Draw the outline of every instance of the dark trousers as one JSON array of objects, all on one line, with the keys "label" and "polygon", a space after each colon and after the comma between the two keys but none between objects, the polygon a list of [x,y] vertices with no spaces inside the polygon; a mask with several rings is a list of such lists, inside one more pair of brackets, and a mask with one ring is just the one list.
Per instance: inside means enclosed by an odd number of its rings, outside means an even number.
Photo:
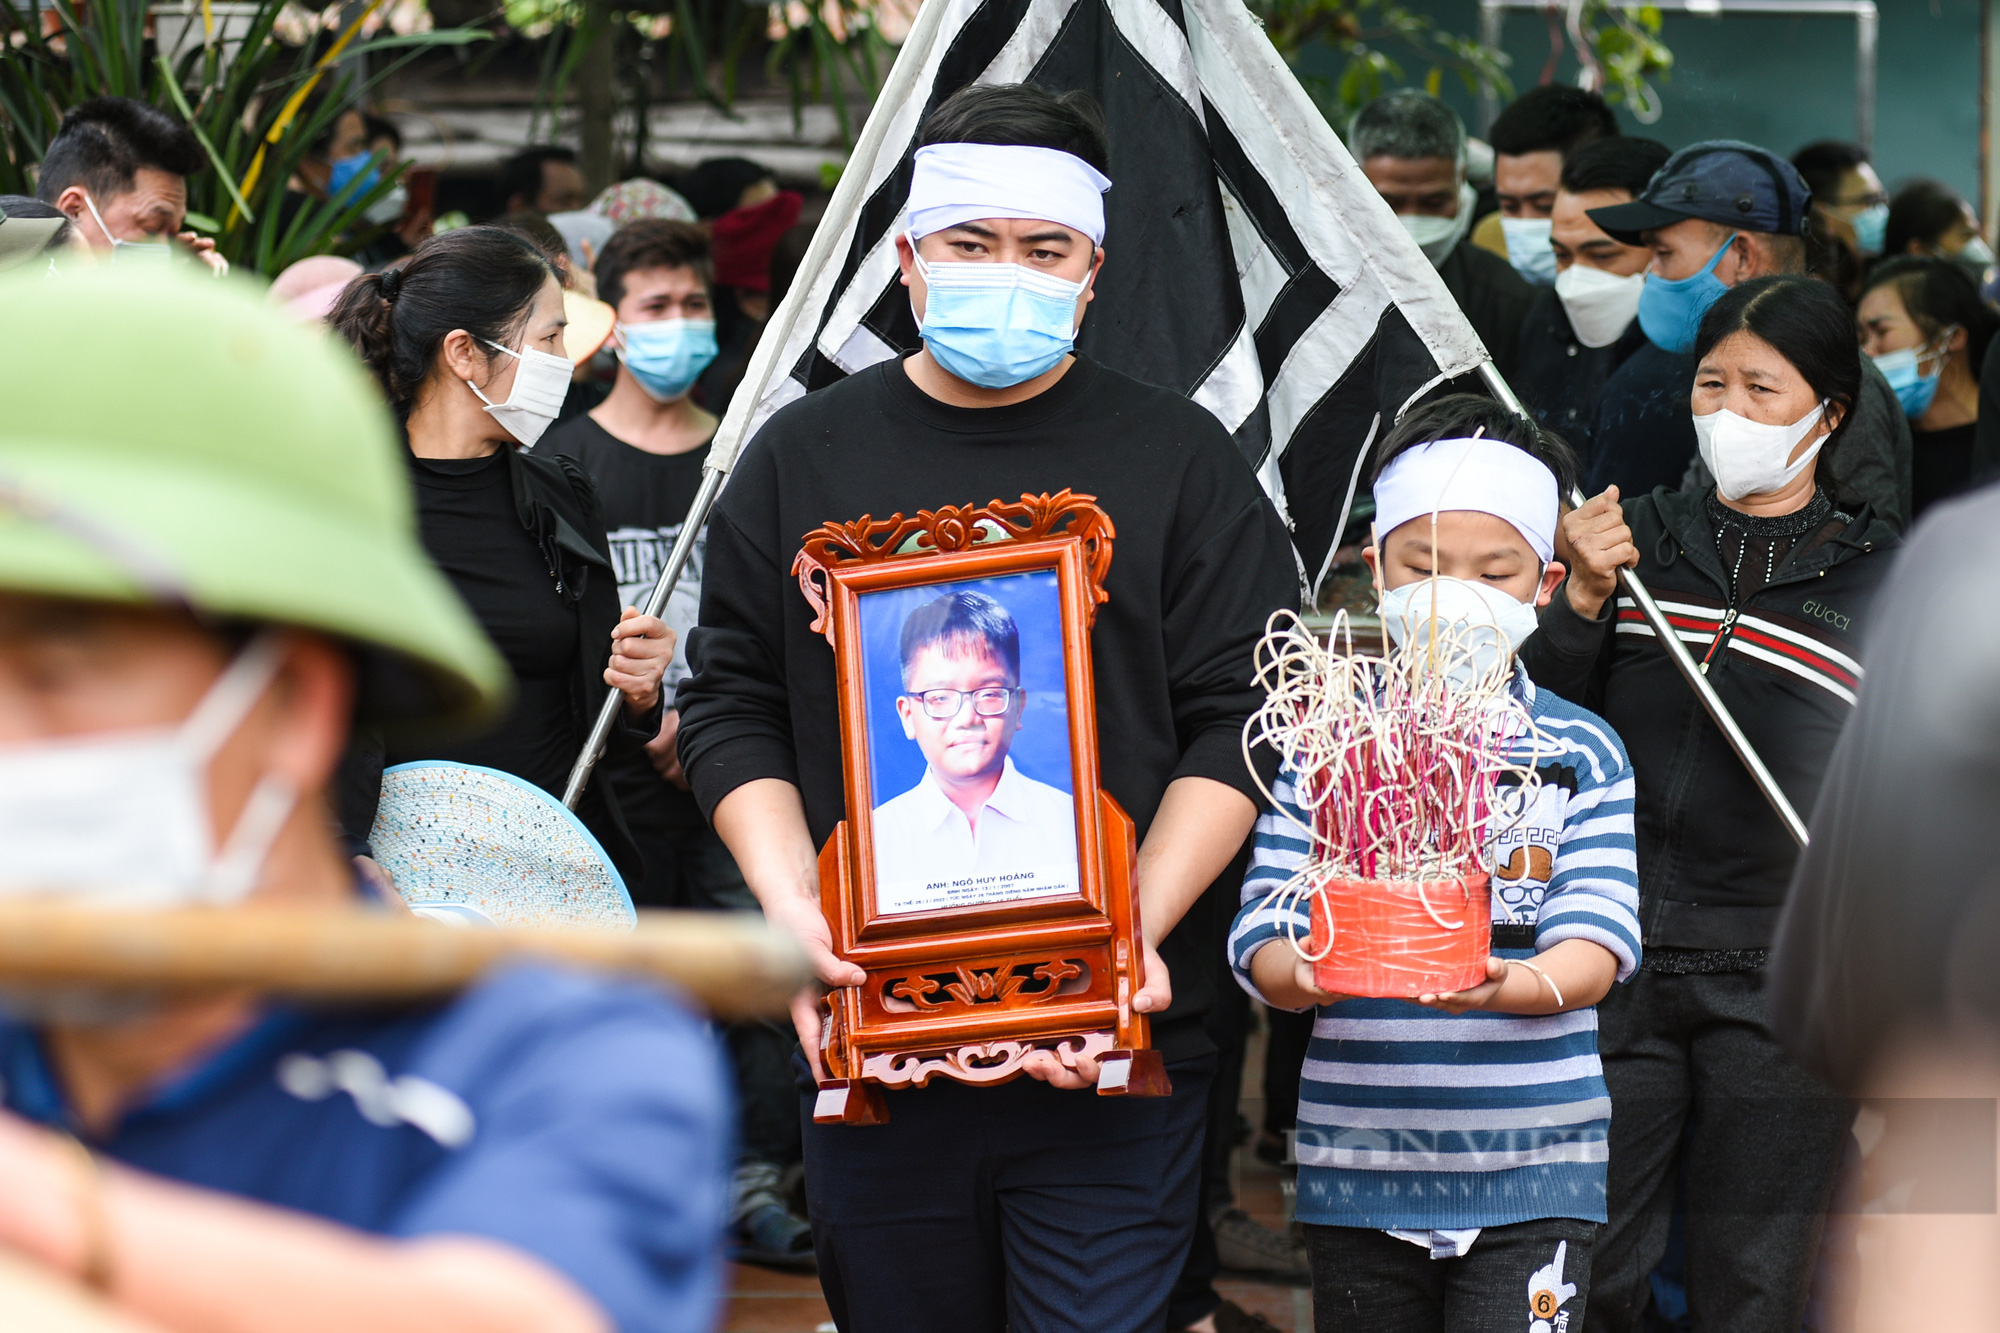
[{"label": "dark trousers", "polygon": [[1232,1167],[1250,1018],[1248,994],[1226,977],[1218,982],[1215,1001],[1204,1019],[1204,1028],[1217,1049],[1216,1073],[1210,1085],[1203,1146],[1199,1198],[1195,1227],[1185,1263],[1169,1298],[1166,1326],[1169,1330],[1183,1329],[1212,1314],[1223,1303],[1213,1284],[1220,1270],[1219,1253],[1210,1218],[1235,1202]]},{"label": "dark trousers", "polygon": [[1025,1077],[997,1087],[969,1087],[938,1077],[926,1088],[887,1092],[888,1125],[832,1126],[811,1124],[814,1089],[803,1072],[799,1082],[809,1205],[823,1291],[841,1333],[1121,1333],[1161,1333],[1168,1295],[1185,1258],[1196,1215],[1202,1145],[1214,1059],[1207,1057],[1169,1067],[1174,1093],[1165,1099],[1102,1097],[1091,1091],[1062,1091]]},{"label": "dark trousers", "polygon": [[1282,1138],[1295,1130],[1302,1077],[1302,1066],[1308,1051],[1316,1015],[1314,1011],[1299,1013],[1267,1008],[1263,1013],[1269,1029],[1263,1078],[1264,1096],[1264,1130]]},{"label": "dark trousers", "polygon": [[1308,1225],[1304,1230],[1313,1279],[1314,1333],[1551,1333],[1576,1325],[1590,1295],[1594,1223],[1572,1219],[1545,1219],[1482,1229],[1468,1253],[1457,1258],[1433,1259],[1426,1248],[1373,1229]]},{"label": "dark trousers", "polygon": [[1761,971],[1682,976],[1641,971],[1598,1004],[1600,1051],[1612,1103],[1607,1204],[1610,1220],[1596,1247],[1595,1286],[1586,1321],[1590,1333],[1627,1333],[1639,1327],[1649,1296],[1648,1275],[1666,1251],[1677,1182],[1685,1210],[1686,1290],[1694,1325],[1740,1333],[1796,1333],[1801,1322],[1825,1217],[1854,1108],[1789,1061],[1773,1040],[1764,1019]]}]

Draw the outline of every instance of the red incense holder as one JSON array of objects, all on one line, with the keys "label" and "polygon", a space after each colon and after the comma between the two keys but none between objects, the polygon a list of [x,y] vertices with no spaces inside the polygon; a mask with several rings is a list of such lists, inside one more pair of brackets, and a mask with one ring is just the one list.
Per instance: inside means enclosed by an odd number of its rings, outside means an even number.
[{"label": "red incense holder", "polygon": [[1314,984],[1327,991],[1352,996],[1410,999],[1422,994],[1463,990],[1484,983],[1491,942],[1489,875],[1482,870],[1456,879],[1422,881],[1329,881],[1312,899],[1309,953],[1322,956],[1314,965]]}]

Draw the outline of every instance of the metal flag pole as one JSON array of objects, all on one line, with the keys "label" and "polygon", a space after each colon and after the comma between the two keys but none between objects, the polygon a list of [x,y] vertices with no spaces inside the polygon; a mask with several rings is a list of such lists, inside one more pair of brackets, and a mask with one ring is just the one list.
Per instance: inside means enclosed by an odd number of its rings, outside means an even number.
[{"label": "metal flag pole", "polygon": [[[1803,848],[1808,842],[1807,828],[1762,760],[1686,648],[1666,616],[1633,570],[1619,569],[1618,577],[1621,588],[1635,603],[1679,673],[1683,676],[1796,842]],[[1501,405],[1525,419],[1533,419],[1490,360],[1478,366],[1480,377]],[[1586,501],[1581,491],[1573,487],[1569,502],[1578,508]]]},{"label": "metal flag pole", "polygon": [[[711,447],[699,490],[643,610],[646,615],[658,616],[682,577],[703,527],[747,436],[750,423],[817,282],[865,203],[871,167],[894,119],[919,78],[951,4],[943,0],[922,5],[876,99],[786,297],[760,337]],[[608,695],[571,770],[563,796],[564,805],[575,810],[605,748],[623,697],[615,690]]]}]

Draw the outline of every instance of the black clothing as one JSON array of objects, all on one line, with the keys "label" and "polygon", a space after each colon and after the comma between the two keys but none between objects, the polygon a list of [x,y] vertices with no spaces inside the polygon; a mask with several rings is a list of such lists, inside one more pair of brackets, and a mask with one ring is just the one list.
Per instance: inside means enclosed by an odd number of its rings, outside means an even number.
[{"label": "black clothing", "polygon": [[1971,485],[1977,421],[1937,431],[1912,430],[1912,482],[1914,515],[1920,515],[1932,504],[1966,489]]},{"label": "black clothing", "polygon": [[1469,236],[1458,243],[1438,267],[1440,277],[1492,357],[1495,366],[1511,383],[1522,324],[1538,290],[1523,279],[1508,261],[1472,243]]},{"label": "black clothing", "polygon": [[[1579,618],[1560,589],[1519,654],[1537,683],[1598,713],[1621,737],[1632,760],[1642,925],[1645,948],[1756,949],[1768,946],[1797,853],[1796,845],[1631,603],[1620,594],[1594,623]],[[1734,596],[1706,498],[1660,489],[1623,503],[1640,557],[1637,573],[1682,630],[1683,641],[1797,810],[1809,810],[1837,736],[1851,712],[1862,628],[1896,534],[1866,511],[1852,520],[1836,512],[1778,559],[1769,582],[1746,560],[1743,585]]]},{"label": "black clothing", "polygon": [[1695,1328],[1798,1333],[1820,1249],[1820,1239],[1852,1121],[1853,1107],[1785,1058],[1766,1023],[1763,973],[1752,970],[1723,975],[1669,975],[1645,968],[1597,1004],[1598,1043],[1612,1105],[1607,1185],[1608,1223],[1599,1230],[1583,1327],[1589,1333],[1636,1333],[1651,1295],[1648,1277],[1665,1252],[1678,1188],[1685,1216],[1687,1294]]},{"label": "black clothing", "polygon": [[1642,496],[1656,487],[1679,487],[1697,448],[1690,405],[1695,363],[1694,356],[1669,353],[1644,339],[1605,380],[1590,419],[1591,460],[1584,472],[1583,490],[1593,497],[1612,484],[1619,485],[1621,497]]},{"label": "black clothing", "polygon": [[[1676,1193],[1685,1203],[1688,1291],[1696,1326],[1793,1333],[1798,1329],[1852,1109],[1784,1057],[1763,1020],[1761,967],[1799,850],[1630,600],[1617,596],[1594,623],[1577,617],[1561,589],[1520,653],[1536,682],[1596,710],[1620,735],[1632,760],[1644,958],[1641,971],[1598,1004],[1599,1047],[1612,1104],[1606,1225],[1594,1255],[1594,1290],[1584,1320],[1591,1333],[1634,1333],[1649,1298],[1648,1275],[1664,1254]],[[1795,808],[1809,809],[1858,687],[1861,631],[1887,567],[1895,532],[1865,507],[1851,519],[1820,493],[1796,515],[1754,520],[1703,496],[1664,489],[1623,502],[1640,560],[1637,572]]]},{"label": "black clothing", "polygon": [[[1823,449],[1817,469],[1819,484],[1828,489],[1837,503],[1853,512],[1866,504],[1875,517],[1899,533],[1906,530],[1913,514],[1911,430],[1893,390],[1869,358],[1861,357],[1861,388],[1852,419],[1835,443]],[[1710,490],[1716,483],[1701,459],[1695,455],[1680,482],[1679,489],[1696,495]]]},{"label": "black clothing", "polygon": [[1725,572],[1729,602],[1736,605],[1740,590],[1766,587],[1796,544],[1833,520],[1835,508],[1823,489],[1817,489],[1805,507],[1792,513],[1773,516],[1755,516],[1730,508],[1712,491],[1705,496],[1706,516],[1715,534],[1717,552]]},{"label": "black clothing", "polygon": [[[708,445],[680,455],[657,455],[624,443],[586,414],[550,429],[537,452],[571,458],[591,476],[603,508],[607,549],[622,604],[644,608],[697,490]],[[663,780],[643,749],[604,760],[604,771],[615,790],[646,863],[646,881],[630,886],[637,906],[687,907],[710,894],[687,878],[711,865],[729,865],[728,878],[741,885],[725,848],[707,826],[691,794]],[[663,682],[668,707],[685,670],[686,639],[698,609],[701,565],[692,561],[662,617],[677,634],[676,660]]]},{"label": "black clothing", "polygon": [[1971,482],[1977,486],[2000,479],[2000,338],[1994,338],[1990,342],[1980,370],[1975,440],[1971,461]]},{"label": "black clothing", "polygon": [[1563,304],[1552,287],[1538,289],[1521,328],[1510,385],[1538,423],[1560,435],[1577,453],[1580,475],[1588,475],[1593,461],[1592,429],[1598,395],[1613,373],[1647,341],[1635,318],[1620,337],[1605,347],[1589,348],[1578,339]]},{"label": "black clothing", "polygon": [[610,386],[591,375],[580,381],[572,380],[556,417],[537,446],[545,456],[552,452],[548,446],[549,439],[565,426],[583,417],[608,397]]},{"label": "black clothing", "polygon": [[[1304,1229],[1311,1269],[1315,1333],[1519,1333],[1530,1328],[1576,1328],[1592,1297],[1593,1248],[1598,1224],[1574,1219],[1552,1218],[1482,1228],[1466,1255],[1434,1260],[1428,1249],[1380,1230],[1307,1224]],[[1545,1283],[1534,1280],[1556,1263],[1558,1247],[1563,1251],[1559,1282]],[[1538,1309],[1532,1302],[1540,1289],[1549,1292]],[[1564,1300],[1564,1288],[1576,1288]]]},{"label": "black clothing", "polygon": [[852,1333],[1160,1333],[1195,1218],[1202,1138],[1215,1059],[1206,1057],[1167,1066],[1172,1094],[1162,1098],[1100,1097],[1089,1091],[1064,1091],[1027,1076],[984,1088],[937,1076],[923,1087],[884,1090],[891,1122],[867,1128],[812,1123],[816,1089],[803,1056],[794,1061],[805,1144],[806,1179],[822,1290],[839,1327]]},{"label": "black clothing", "polygon": [[507,713],[490,730],[457,742],[390,750],[389,764],[422,758],[497,768],[560,794],[580,741],[570,705],[578,648],[577,605],[559,594],[536,547],[520,531],[505,452],[474,459],[410,458],[421,537],[427,552],[452,583],[509,666],[515,681],[515,696]]},{"label": "black clothing", "polygon": [[[539,775],[516,773],[560,797],[570,768],[610,688],[602,679],[620,609],[604,546],[604,529],[596,495],[584,471],[570,461],[509,448],[500,450],[489,476],[488,460],[468,460],[458,480],[470,475],[481,488],[502,476],[510,503],[499,507],[483,489],[473,496],[450,485],[451,469],[408,455],[417,494],[420,534],[431,557],[446,572],[516,671],[544,667],[559,650],[565,662],[561,687],[542,700],[566,732],[560,766],[538,759]],[[469,746],[489,745],[483,754],[524,755],[526,749],[504,736],[506,722],[485,738],[455,745],[403,743],[386,750],[378,733],[358,731],[343,763],[341,812],[347,835],[363,838],[372,824],[382,766],[420,759],[454,758],[471,763]],[[575,811],[631,886],[643,880],[644,864],[609,784],[593,780]],[[607,747],[612,756],[637,747],[660,730],[659,709],[635,723],[622,708]],[[531,625],[555,632],[555,619],[519,609],[546,595],[549,588],[565,613],[561,639],[529,643]],[[507,561],[504,577],[471,561]],[[546,716],[519,720],[534,729],[548,724]],[[504,623],[488,623],[484,616],[495,607]],[[534,654],[515,663],[513,652]]]},{"label": "black clothing", "polygon": [[[1166,1326],[1169,1330],[1183,1329],[1216,1313],[1224,1301],[1213,1285],[1221,1270],[1221,1258],[1212,1220],[1236,1201],[1232,1171],[1247,1046],[1252,1023],[1249,996],[1239,985],[1219,985],[1214,1001],[1204,1019],[1204,1029],[1216,1051],[1215,1075],[1210,1084],[1201,1158],[1201,1175],[1194,1231],[1185,1262],[1168,1298]],[[1226,951],[1227,936],[1234,923],[1233,914],[1214,912],[1214,948]],[[1222,880],[1240,882],[1249,862],[1252,845],[1248,839]]]},{"label": "black clothing", "polygon": [[[551,429],[538,452],[568,456],[583,466],[596,485],[604,512],[609,555],[621,593],[629,604],[641,605],[656,581],[697,492],[709,453],[708,443],[686,453],[662,455],[639,449],[610,434],[594,418],[584,415]],[[698,605],[699,565],[691,563],[682,580],[682,586],[698,592],[689,602],[690,612]],[[677,625],[677,633],[692,625]]]},{"label": "black clothing", "polygon": [[1920,526],[1881,592],[1869,635],[1869,682],[1830,762],[1778,935],[1771,967],[1771,1019],[1780,1037],[1803,1064],[1845,1090],[1858,1092],[1880,1055],[1914,1036],[1950,1041],[1954,1022],[1994,1025],[2000,1014],[1994,959],[2000,955],[2000,912],[1995,912],[1993,826],[2000,800],[2000,619],[1987,614],[1994,569],[2000,566],[2000,489],[1939,504]]},{"label": "black clothing", "polygon": [[1770,953],[1767,948],[1719,949],[1685,948],[1666,946],[1654,946],[1645,950],[1641,966],[1646,970],[1671,975],[1708,975],[1755,970],[1764,966]]},{"label": "black clothing", "polygon": [[[799,785],[813,839],[821,844],[846,815],[834,659],[790,570],[803,536],[824,523],[1072,489],[1095,498],[1117,527],[1106,592],[1091,633],[1102,783],[1145,835],[1168,783],[1181,776],[1211,777],[1261,801],[1241,753],[1241,726],[1258,701],[1251,656],[1271,612],[1298,603],[1296,564],[1284,528],[1229,436],[1209,413],[1171,392],[1140,383],[1080,356],[1053,388],[1005,408],[971,409],[940,404],[915,386],[898,360],[872,366],[782,409],[748,446],[711,520],[700,624],[689,638],[691,676],[681,689],[680,756],[705,812],[743,782],[773,777]],[[1207,1051],[1199,1019],[1210,1003],[1221,958],[1212,943],[1217,894],[1210,892],[1160,946],[1173,980],[1174,1005],[1154,1023],[1154,1044],[1172,1061]],[[1226,884],[1220,901],[1233,903],[1237,884]]]}]

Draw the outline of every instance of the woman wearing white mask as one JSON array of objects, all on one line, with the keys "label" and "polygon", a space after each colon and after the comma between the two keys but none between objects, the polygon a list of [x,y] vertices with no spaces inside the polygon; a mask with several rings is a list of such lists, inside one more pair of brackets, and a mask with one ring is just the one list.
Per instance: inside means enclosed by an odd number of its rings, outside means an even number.
[{"label": "woman wearing white mask", "polygon": [[1600,387],[1645,340],[1634,318],[1651,250],[1614,239],[1587,216],[1590,209],[1631,202],[1672,153],[1655,140],[1622,136],[1598,140],[1575,149],[1564,161],[1549,224],[1549,239],[1555,274],[1553,286],[1539,291],[1522,325],[1511,383],[1538,423],[1561,434],[1577,452],[1586,471],[1592,455],[1590,432]]},{"label": "woman wearing white mask", "polygon": [[[375,764],[435,759],[500,769],[559,795],[608,687],[625,696],[624,727],[613,729],[614,745],[636,748],[659,732],[662,678],[674,640],[663,621],[620,606],[598,498],[585,472],[569,459],[527,453],[554,419],[570,384],[571,363],[563,353],[563,292],[550,259],[522,236],[497,228],[473,226],[432,237],[399,268],[353,281],[328,317],[372,371],[404,428],[423,544],[456,587],[513,670],[516,686],[512,707],[489,732],[453,744],[387,751],[358,742],[346,826],[360,834],[372,824]],[[577,812],[630,883],[642,877],[642,863],[608,784],[593,783]]]},{"label": "woman wearing white mask", "polygon": [[1856,317],[1863,349],[1892,387],[1912,429],[1914,513],[1921,515],[1929,504],[1966,488],[1972,479],[1974,446],[1979,412],[1979,371],[2000,320],[1981,299],[1975,283],[1960,265],[1935,258],[1901,257],[1878,266],[1865,280]]},{"label": "woman wearing white mask", "polygon": [[1830,451],[1838,449],[1863,378],[1850,315],[1830,286],[1790,274],[1753,280],[1724,292],[1700,324],[1690,405],[1702,457],[1719,482],[1704,494],[1658,490],[1618,505],[1599,496],[1565,518],[1573,572],[1520,654],[1537,683],[1599,712],[1624,738],[1637,780],[1636,809],[1645,957],[1639,975],[1600,1004],[1601,1048],[1615,1114],[1610,1137],[1609,1224],[1598,1240],[1587,1329],[1635,1327],[1648,1295],[1646,1276],[1664,1251],[1677,1180],[1685,1202],[1690,1300],[1697,1323],[1772,1330],[1797,1328],[1852,1109],[1789,1061],[1773,1040],[1763,1014],[1763,966],[1799,850],[1628,599],[1614,596],[1617,565],[1631,561],[1796,809],[1808,812],[1861,682],[1860,645],[1870,602],[1887,569],[1895,530],[1821,484]]}]

